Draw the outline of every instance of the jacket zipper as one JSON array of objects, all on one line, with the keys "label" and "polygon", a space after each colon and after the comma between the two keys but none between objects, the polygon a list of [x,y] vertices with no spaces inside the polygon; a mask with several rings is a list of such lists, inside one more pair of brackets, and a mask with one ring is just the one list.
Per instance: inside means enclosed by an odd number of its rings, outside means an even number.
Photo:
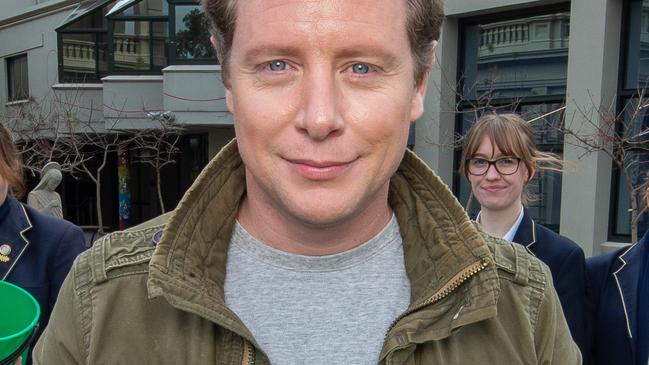
[{"label": "jacket zipper", "polygon": [[394,320],[386,332],[385,339],[387,339],[389,333],[396,325],[399,321],[408,315],[424,307],[434,303],[440,301],[449,295],[463,283],[487,267],[490,262],[490,258],[484,258],[479,261],[472,264],[461,271],[452,278],[430,297],[419,305],[409,309]]},{"label": "jacket zipper", "polygon": [[244,339],[243,359],[242,364],[243,365],[253,365],[255,364],[255,360],[256,354],[254,346],[248,341]]}]

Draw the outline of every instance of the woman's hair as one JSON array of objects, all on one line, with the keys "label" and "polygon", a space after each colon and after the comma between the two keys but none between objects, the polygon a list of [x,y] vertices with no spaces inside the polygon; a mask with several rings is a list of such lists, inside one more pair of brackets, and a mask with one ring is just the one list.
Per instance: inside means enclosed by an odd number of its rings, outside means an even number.
[{"label": "woman's hair", "polygon": [[[554,154],[540,151],[536,146],[533,128],[517,114],[486,114],[480,117],[476,123],[471,127],[464,139],[463,148],[463,157],[460,164],[460,171],[468,180],[469,174],[467,161],[474,157],[480,147],[480,144],[485,136],[489,139],[492,145],[500,150],[503,156],[518,157],[527,169],[528,173],[526,184],[530,181],[534,172],[547,170],[561,172],[565,163]],[[527,191],[523,191],[522,204],[527,204],[532,199]]]},{"label": "woman's hair", "polygon": [[25,188],[24,186],[22,172],[22,164],[17,152],[10,131],[0,122],[0,176],[7,181],[12,190],[14,195],[19,198],[23,196]]}]

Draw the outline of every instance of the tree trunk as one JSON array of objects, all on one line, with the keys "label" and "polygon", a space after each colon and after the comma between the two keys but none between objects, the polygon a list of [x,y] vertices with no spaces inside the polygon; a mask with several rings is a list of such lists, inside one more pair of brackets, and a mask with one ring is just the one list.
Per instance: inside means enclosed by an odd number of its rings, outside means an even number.
[{"label": "tree trunk", "polygon": [[162,214],[166,213],[164,203],[161,191],[161,173],[160,168],[156,168],[157,187],[157,191],[160,205],[161,213]]},{"label": "tree trunk", "polygon": [[96,202],[98,226],[98,232],[102,237],[104,234],[104,230],[102,209],[101,190],[101,174],[103,169],[106,165],[107,158],[108,152],[108,147],[104,151],[102,164],[97,168],[96,173],[96,178],[95,182],[96,186]]},{"label": "tree trunk", "polygon": [[96,206],[98,226],[98,232],[100,236],[100,237],[104,235],[103,222],[103,218],[101,206],[101,182],[100,184],[101,175],[100,171],[97,172],[96,195]]}]

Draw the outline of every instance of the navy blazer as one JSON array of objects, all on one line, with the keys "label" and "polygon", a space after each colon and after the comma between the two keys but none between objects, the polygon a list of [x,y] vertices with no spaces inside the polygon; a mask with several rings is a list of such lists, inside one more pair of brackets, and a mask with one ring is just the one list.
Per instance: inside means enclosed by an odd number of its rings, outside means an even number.
[{"label": "navy blazer", "polygon": [[649,273],[645,268],[649,251],[649,231],[639,242],[629,247],[624,247],[613,252],[588,259],[587,265],[589,301],[592,307],[591,316],[593,331],[592,364],[604,365],[615,364],[634,365],[638,364],[647,365],[649,358],[639,358],[641,353],[647,354],[649,343],[638,343],[637,336],[641,330],[646,334],[649,330],[649,322],[641,323],[639,316],[639,310],[649,310],[649,303],[639,303],[639,284],[649,285]]},{"label": "navy blazer", "polygon": [[549,267],[553,278],[553,283],[561,303],[564,315],[567,321],[571,334],[581,351],[585,362],[588,357],[588,336],[585,328],[586,318],[586,278],[585,257],[582,248],[571,240],[533,221],[525,208],[523,218],[512,241],[524,246],[532,253]]},{"label": "navy blazer", "polygon": [[8,195],[5,201],[0,208],[0,254],[10,252],[6,255],[0,256],[0,280],[5,280],[23,288],[32,294],[40,304],[41,310],[41,317],[39,327],[39,335],[47,324],[54,304],[63,281],[69,271],[74,260],[86,247],[84,235],[80,228],[67,221],[49,216],[41,213]]}]

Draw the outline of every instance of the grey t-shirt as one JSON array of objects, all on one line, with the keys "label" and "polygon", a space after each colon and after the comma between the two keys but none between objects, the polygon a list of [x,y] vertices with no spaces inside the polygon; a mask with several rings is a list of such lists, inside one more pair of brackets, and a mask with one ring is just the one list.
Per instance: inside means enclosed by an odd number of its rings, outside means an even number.
[{"label": "grey t-shirt", "polygon": [[297,364],[377,364],[386,332],[393,321],[408,308],[410,300],[410,285],[405,269],[402,242],[396,218],[394,217],[376,237],[351,250],[329,256],[301,256],[274,249],[257,240],[237,223],[230,244],[225,285],[225,302],[245,324],[274,365]]}]

